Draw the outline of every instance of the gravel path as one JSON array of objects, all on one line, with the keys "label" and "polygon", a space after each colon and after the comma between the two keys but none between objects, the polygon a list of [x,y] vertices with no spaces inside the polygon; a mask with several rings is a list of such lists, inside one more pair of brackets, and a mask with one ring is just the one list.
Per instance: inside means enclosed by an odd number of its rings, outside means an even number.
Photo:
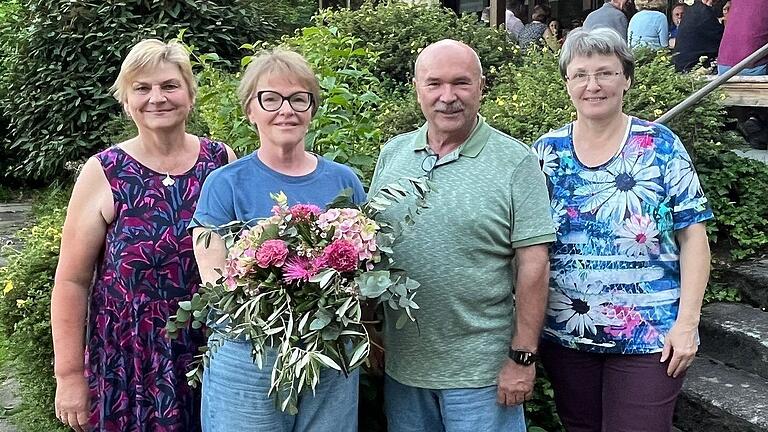
[{"label": "gravel path", "polygon": [[[17,231],[23,227],[32,209],[28,203],[5,203],[0,205],[0,267],[6,265],[7,263],[3,256],[3,251],[6,247],[15,248],[19,247],[18,242],[14,236]],[[0,432],[18,432],[18,428],[9,421],[8,416],[13,413],[20,403],[18,395],[18,383],[14,377],[12,371],[0,367]]]}]

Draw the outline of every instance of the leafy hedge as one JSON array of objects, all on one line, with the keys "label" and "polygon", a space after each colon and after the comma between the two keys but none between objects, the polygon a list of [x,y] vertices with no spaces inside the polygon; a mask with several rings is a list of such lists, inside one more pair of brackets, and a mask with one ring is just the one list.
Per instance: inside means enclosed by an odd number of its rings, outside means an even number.
[{"label": "leafy hedge", "polygon": [[380,60],[372,71],[383,81],[404,84],[410,83],[415,60],[420,50],[432,43],[444,38],[450,38],[462,41],[475,48],[481,58],[486,76],[493,82],[493,70],[519,57],[519,51],[516,46],[508,42],[506,31],[478,24],[476,15],[469,14],[459,17],[450,9],[398,1],[383,2],[377,5],[368,0],[357,10],[329,10],[318,16],[315,24],[338,28],[340,32],[351,35],[366,42],[371,51],[380,53]]},{"label": "leafy hedge", "polygon": [[62,227],[65,215],[65,204],[68,192],[53,192],[45,197],[33,211],[36,216],[35,225],[22,231],[18,236],[23,248],[9,252],[8,265],[0,269],[0,284],[3,288],[0,303],[0,329],[8,343],[8,348],[13,359],[13,369],[19,381],[23,403],[22,410],[14,414],[14,421],[28,431],[45,432],[66,430],[54,416],[53,405],[55,390],[52,365],[53,353],[50,320],[50,299],[55,271],[58,259]]},{"label": "leafy hedge", "polygon": [[52,179],[62,175],[66,161],[78,161],[111,143],[105,142],[104,126],[121,108],[107,91],[117,74],[121,62],[131,46],[142,38],[155,37],[166,40],[175,36],[183,29],[187,29],[187,36],[202,52],[215,51],[223,58],[237,61],[241,56],[240,45],[256,38],[269,39],[276,36],[274,17],[262,16],[252,1],[182,0],[171,2],[160,0],[126,0],[119,2],[94,2],[86,0],[20,0],[20,8],[11,28],[11,39],[3,42],[14,46],[4,64],[0,109],[9,121],[10,137],[3,145],[8,153],[19,156],[3,163],[6,174],[18,177]]}]

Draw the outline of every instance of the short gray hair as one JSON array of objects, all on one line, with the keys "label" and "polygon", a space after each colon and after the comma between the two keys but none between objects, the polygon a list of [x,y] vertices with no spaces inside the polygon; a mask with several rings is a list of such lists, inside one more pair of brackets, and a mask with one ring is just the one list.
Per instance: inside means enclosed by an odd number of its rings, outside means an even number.
[{"label": "short gray hair", "polygon": [[578,28],[570,32],[567,36],[559,57],[559,67],[561,75],[565,80],[568,65],[578,56],[584,56],[589,57],[593,55],[615,55],[620,61],[622,65],[624,75],[627,79],[634,80],[635,59],[631,51],[624,40],[618,33],[611,29],[607,28],[598,28],[591,30],[586,30],[583,28]]}]

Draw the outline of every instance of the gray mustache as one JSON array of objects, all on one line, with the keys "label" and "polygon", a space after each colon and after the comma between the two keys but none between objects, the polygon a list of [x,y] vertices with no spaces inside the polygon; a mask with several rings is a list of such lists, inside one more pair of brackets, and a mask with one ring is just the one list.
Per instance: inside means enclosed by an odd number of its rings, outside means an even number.
[{"label": "gray mustache", "polygon": [[451,113],[459,111],[463,111],[464,107],[463,103],[458,101],[448,104],[440,102],[436,103],[435,110],[439,112],[446,112]]}]

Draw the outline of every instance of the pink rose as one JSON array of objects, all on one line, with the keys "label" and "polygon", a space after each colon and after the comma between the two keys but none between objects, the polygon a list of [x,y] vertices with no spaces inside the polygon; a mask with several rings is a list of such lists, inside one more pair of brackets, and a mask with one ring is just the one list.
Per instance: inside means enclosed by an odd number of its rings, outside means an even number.
[{"label": "pink rose", "polygon": [[358,266],[358,252],[356,247],[351,242],[341,239],[340,240],[336,240],[327,246],[324,251],[323,258],[328,266],[329,266],[340,272],[350,272],[356,270]]},{"label": "pink rose", "polygon": [[284,241],[276,239],[265,241],[259,248],[256,253],[256,261],[258,266],[262,268],[267,268],[271,266],[282,267],[288,254],[288,249]]}]

